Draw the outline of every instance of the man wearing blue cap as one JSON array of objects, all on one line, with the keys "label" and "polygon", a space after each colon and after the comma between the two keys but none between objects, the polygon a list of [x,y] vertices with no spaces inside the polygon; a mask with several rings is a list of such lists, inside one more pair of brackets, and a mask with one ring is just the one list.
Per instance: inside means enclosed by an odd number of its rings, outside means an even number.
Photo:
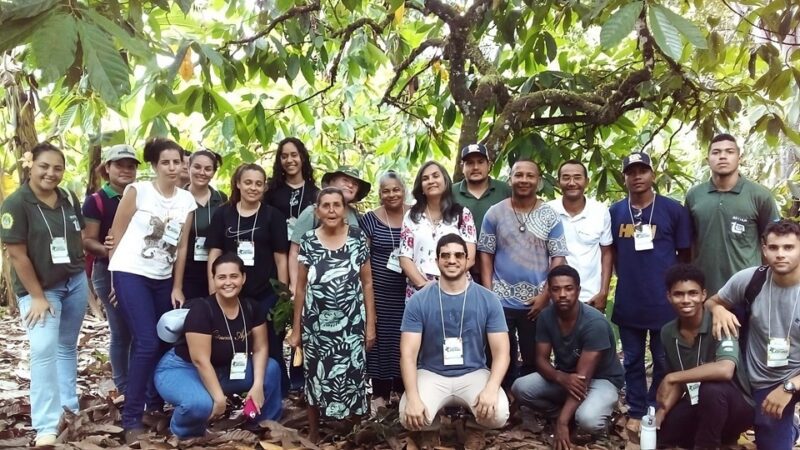
[{"label": "man wearing blue cap", "polygon": [[[692,226],[688,210],[675,200],[657,194],[652,190],[655,178],[651,158],[644,152],[635,152],[623,159],[623,173],[629,196],[610,207],[612,237],[615,251],[615,267],[618,279],[612,321],[618,325],[624,358],[626,397],[629,408],[629,430],[638,431],[638,423],[645,414],[648,406],[655,406],[657,387],[666,372],[666,359],[660,336],[661,327],[675,318],[675,313],[667,299],[664,277],[667,269],[676,263],[689,261],[692,238]],[[648,391],[645,367],[645,354],[648,335],[653,364],[653,381]]]},{"label": "man wearing blue cap", "polygon": [[468,208],[473,213],[477,235],[480,235],[482,220],[490,207],[511,196],[511,191],[508,184],[488,177],[492,163],[489,158],[487,148],[482,144],[471,144],[461,149],[461,166],[464,177],[462,181],[452,185],[452,191],[456,201],[463,206]]}]

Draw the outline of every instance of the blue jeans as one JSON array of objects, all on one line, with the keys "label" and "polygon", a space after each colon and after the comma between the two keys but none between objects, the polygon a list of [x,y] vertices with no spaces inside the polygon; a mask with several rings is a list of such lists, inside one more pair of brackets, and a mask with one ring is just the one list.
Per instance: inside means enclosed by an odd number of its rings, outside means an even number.
[{"label": "blue jeans", "polygon": [[798,436],[799,431],[796,424],[793,422],[795,406],[800,398],[796,395],[792,398],[784,410],[781,419],[775,419],[764,415],[761,408],[763,402],[770,392],[776,388],[782,388],[782,382],[768,388],[753,390],[753,397],[755,404],[755,414],[754,425],[756,445],[758,449],[781,450],[791,450]]},{"label": "blue jeans", "polygon": [[[657,389],[667,370],[665,353],[660,338],[660,330],[639,329],[620,326],[619,332],[624,358],[626,400],[629,407],[628,415],[632,418],[639,419],[646,414],[648,406],[655,406]],[[649,333],[649,346],[653,364],[653,376],[649,391],[647,386],[645,362],[646,341]]]},{"label": "blue jeans", "polygon": [[[44,291],[44,295],[54,311],[53,317],[48,315],[43,325],[41,323],[26,329],[30,347],[30,395],[32,426],[38,434],[57,434],[59,421],[64,407],[77,412],[79,407],[76,385],[77,371],[77,345],[80,329],[86,312],[89,291],[85,272],[81,271]],[[32,300],[29,294],[17,299],[21,317],[25,317],[30,310]]]},{"label": "blue jeans", "polygon": [[91,281],[96,294],[104,306],[110,331],[110,343],[109,352],[112,369],[113,379],[117,389],[121,394],[126,391],[131,342],[131,336],[128,328],[123,318],[119,307],[112,305],[109,300],[111,288],[111,275],[108,269],[108,261],[98,259],[94,262]]},{"label": "blue jeans", "polygon": [[[612,414],[619,397],[619,389],[610,381],[603,379],[591,379],[587,396],[575,412],[575,421],[580,429],[591,434],[599,434],[608,430]],[[521,406],[526,406],[550,416],[557,416],[567,398],[568,393],[560,384],[547,380],[538,373],[533,373],[516,380],[511,389],[515,398]]]},{"label": "blue jeans", "polygon": [[122,414],[122,427],[127,430],[142,427],[142,418],[146,401],[149,409],[157,409],[156,402],[147,396],[148,387],[152,386],[153,374],[157,363],[169,346],[159,339],[156,330],[156,324],[162,314],[172,309],[171,301],[172,279],[156,280],[139,275],[118,271],[113,273],[113,283],[122,315],[132,335],[132,343],[124,408]]},{"label": "blue jeans", "polygon": [[[175,354],[174,349],[166,353],[158,364],[155,374],[156,387],[161,396],[175,407],[171,420],[170,427],[173,434],[182,439],[204,435],[210,414],[213,408],[213,400],[204,385],[196,367]],[[265,401],[261,408],[261,413],[256,419],[257,421],[270,420],[276,421],[280,418],[282,411],[282,402],[279,382],[280,378],[278,362],[270,358],[267,362],[263,383]],[[252,359],[249,357],[245,378],[240,380],[229,380],[229,367],[217,368],[216,373],[222,389],[226,395],[247,393],[254,384]]]}]

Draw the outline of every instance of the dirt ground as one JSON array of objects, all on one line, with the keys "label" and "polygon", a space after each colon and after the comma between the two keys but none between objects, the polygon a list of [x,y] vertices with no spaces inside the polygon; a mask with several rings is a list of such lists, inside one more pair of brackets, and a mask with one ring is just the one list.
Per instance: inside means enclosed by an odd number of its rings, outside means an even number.
[{"label": "dirt ground", "polygon": [[[264,422],[257,433],[240,428],[243,423],[236,404],[231,405],[229,417],[211,424],[213,435],[201,440],[179,441],[169,434],[167,414],[149,419],[151,431],[136,448],[157,449],[196,449],[207,448],[244,450],[249,449],[277,450],[281,449],[362,450],[405,449],[410,436],[398,424],[396,407],[380,408],[372,419],[363,421],[353,429],[348,429],[337,423],[324,423],[322,427],[323,442],[316,446],[304,438],[306,425],[302,399],[293,396],[284,401],[284,414],[280,422]],[[123,400],[114,390],[107,353],[109,338],[106,321],[87,315],[79,342],[78,383],[82,408],[78,415],[66,414],[62,424],[59,448],[89,450],[104,448],[125,448],[120,421],[120,407]],[[30,424],[28,347],[25,335],[17,317],[4,312],[0,318],[0,334],[3,338],[0,353],[0,448],[21,448],[31,445],[35,436]],[[486,450],[549,449],[549,429],[535,421],[513,418],[504,429],[486,433]],[[456,410],[443,418],[438,450],[463,449],[466,419]],[[624,416],[619,415],[608,438],[594,442],[579,442],[575,449],[639,449],[638,445],[626,439]],[[755,449],[750,433],[742,436],[739,449]]]}]

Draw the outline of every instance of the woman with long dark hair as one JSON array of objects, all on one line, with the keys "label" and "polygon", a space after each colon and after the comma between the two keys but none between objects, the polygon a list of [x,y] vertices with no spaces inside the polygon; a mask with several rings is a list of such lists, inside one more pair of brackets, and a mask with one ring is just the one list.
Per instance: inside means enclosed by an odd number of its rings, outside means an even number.
[{"label": "woman with long dark hair", "polygon": [[218,154],[206,149],[195,151],[189,158],[189,175],[190,181],[188,189],[193,196],[197,205],[192,220],[192,225],[189,237],[186,266],[182,279],[183,293],[186,299],[190,299],[207,296],[209,283],[208,272],[207,268],[209,255],[205,243],[214,212],[228,199],[226,194],[211,187],[210,183],[222,161],[222,157]]},{"label": "woman with long dark hair", "polygon": [[144,149],[144,159],[151,164],[156,177],[151,181],[134,182],[126,187],[109,234],[111,247],[109,269],[112,273],[112,284],[120,309],[133,338],[122,420],[126,441],[130,444],[138,440],[138,436],[144,432],[142,421],[146,399],[148,410],[159,407],[145,397],[157,362],[167,349],[157,336],[156,325],[161,315],[172,308],[179,308],[184,300],[180,283],[173,283],[173,271],[182,273],[186,258],[188,236],[196,204],[191,194],[177,186],[183,161],[183,149],[173,141],[159,138],[148,142]]},{"label": "woman with long dark hair", "polygon": [[308,206],[313,204],[319,191],[314,179],[308,151],[303,142],[294,137],[287,137],[278,143],[278,147],[275,157],[272,174],[265,197],[266,203],[278,209],[287,219],[288,236],[291,237],[294,224],[302,211]]},{"label": "woman with long dark hair", "polygon": [[446,169],[439,162],[427,161],[419,170],[415,179],[412,194],[416,201],[404,218],[400,246],[400,264],[408,280],[406,291],[406,301],[415,292],[439,277],[439,270],[436,261],[436,244],[442,236],[452,233],[459,234],[467,243],[468,253],[467,268],[474,266],[476,253],[476,230],[472,214],[468,209],[455,202],[451,191],[452,181]]},{"label": "woman with long dark hair", "polygon": [[58,424],[64,408],[77,412],[79,406],[76,386],[77,370],[77,342],[88,299],[88,285],[84,268],[84,255],[81,243],[81,233],[84,223],[77,197],[58,187],[65,173],[65,158],[61,150],[48,143],[40,143],[32,149],[32,166],[27,180],[0,205],[0,239],[7,249],[10,262],[13,287],[30,346],[30,412],[32,425],[36,432],[36,446],[53,445],[57,444]]}]

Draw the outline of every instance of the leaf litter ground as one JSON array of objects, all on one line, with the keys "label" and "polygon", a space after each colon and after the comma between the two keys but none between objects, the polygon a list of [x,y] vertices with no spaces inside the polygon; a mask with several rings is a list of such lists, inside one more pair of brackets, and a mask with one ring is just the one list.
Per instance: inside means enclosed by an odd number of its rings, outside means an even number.
[{"label": "leaf litter ground", "polygon": [[[301,397],[292,396],[284,402],[284,413],[280,422],[264,421],[256,432],[242,429],[243,421],[239,412],[241,403],[231,402],[228,416],[211,424],[209,435],[201,439],[180,441],[169,434],[169,414],[148,417],[149,432],[135,448],[163,450],[181,448],[185,449],[276,450],[284,449],[341,450],[395,450],[416,448],[410,436],[399,426],[396,408],[380,407],[371,419],[365,420],[353,429],[336,422],[322,424],[321,433],[324,441],[316,446],[304,438],[306,424],[304,406]],[[79,340],[78,384],[81,410],[77,415],[67,412],[61,422],[58,448],[89,450],[112,448],[125,449],[120,422],[120,409],[124,400],[114,389],[107,353],[109,335],[106,321],[88,315],[85,321]],[[5,336],[0,351],[0,448],[22,448],[32,445],[35,435],[30,425],[30,405],[28,395],[30,376],[27,339],[17,317],[5,313],[0,320],[0,336]],[[521,420],[514,418],[503,430],[486,432],[486,450],[550,449],[550,429],[535,420]],[[466,417],[456,408],[442,418],[439,450],[463,449]],[[576,449],[639,449],[638,445],[627,440],[624,415],[618,414],[612,431],[607,439],[591,442],[578,436]],[[753,450],[752,433],[747,433],[736,448]]]}]

